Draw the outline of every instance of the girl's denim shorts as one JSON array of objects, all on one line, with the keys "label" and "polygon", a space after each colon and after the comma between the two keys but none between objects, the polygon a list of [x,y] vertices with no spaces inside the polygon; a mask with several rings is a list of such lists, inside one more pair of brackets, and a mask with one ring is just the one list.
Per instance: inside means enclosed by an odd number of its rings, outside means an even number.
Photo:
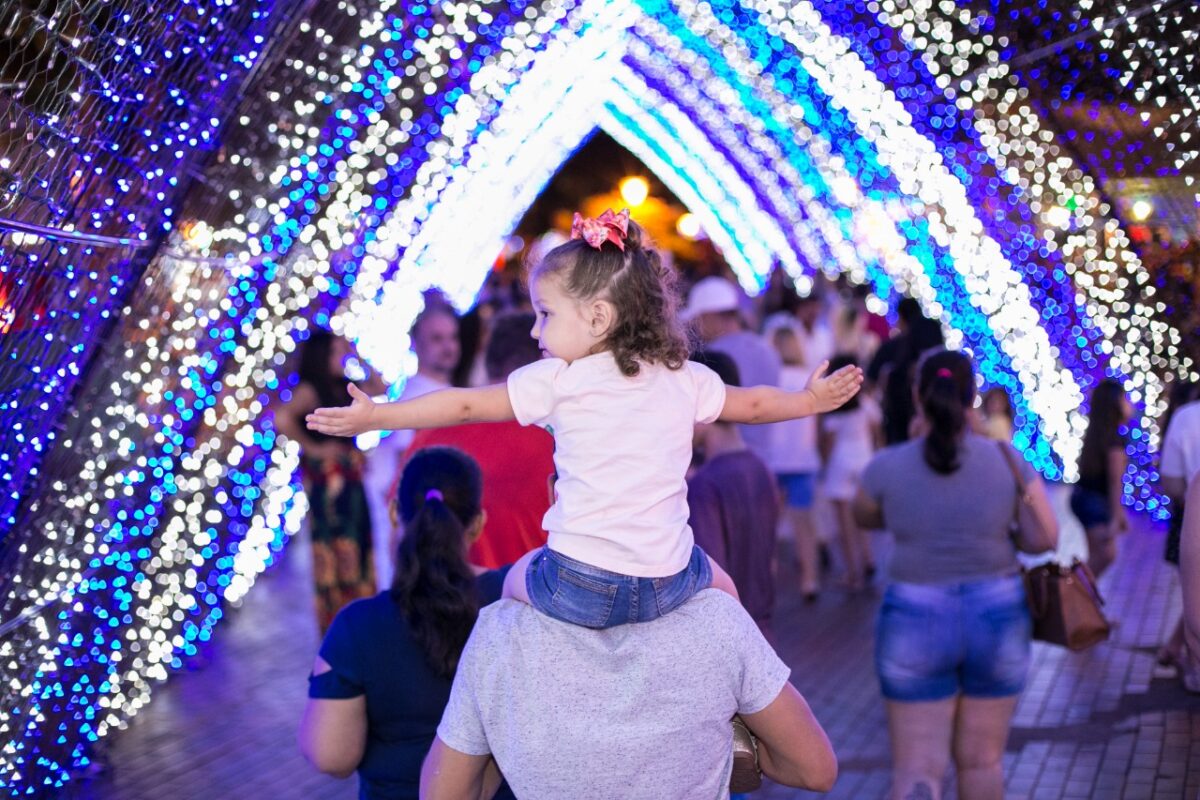
[{"label": "girl's denim shorts", "polygon": [[681,605],[697,592],[710,586],[713,576],[708,557],[698,546],[694,546],[688,565],[676,575],[659,578],[640,578],[607,571],[570,558],[545,547],[530,561],[526,574],[526,588],[533,608],[560,621],[591,628],[600,629],[633,622],[646,622],[663,616]]},{"label": "girl's denim shorts", "polygon": [[934,701],[953,697],[960,693],[970,697],[995,698],[1019,694],[1024,687],[1030,659],[1031,623],[1023,582],[1020,574],[957,583],[939,584],[893,583],[887,588],[877,622],[875,660],[884,698],[904,702]]}]

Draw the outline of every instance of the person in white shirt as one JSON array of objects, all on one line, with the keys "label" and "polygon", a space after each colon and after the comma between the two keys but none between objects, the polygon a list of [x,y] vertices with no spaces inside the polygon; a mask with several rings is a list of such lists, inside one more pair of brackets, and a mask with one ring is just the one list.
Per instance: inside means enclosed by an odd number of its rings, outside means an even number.
[{"label": "person in white shirt", "polygon": [[[772,425],[772,456],[769,463],[781,490],[785,520],[792,530],[800,578],[801,593],[807,603],[816,602],[820,588],[817,534],[813,510],[816,479],[821,467],[816,416],[809,416]],[[786,391],[801,391],[813,374],[799,339],[792,327],[780,326],[774,330],[771,339],[783,362],[780,377],[780,388]]]},{"label": "person in white shirt", "polygon": [[[390,504],[406,451],[413,438],[413,430],[395,430],[367,454],[364,481],[372,523],[376,581],[379,592],[391,587],[397,531],[391,523]],[[432,299],[414,322],[410,332],[413,351],[417,358],[418,369],[405,383],[400,399],[409,400],[450,386],[452,373],[459,359],[458,321],[453,308],[440,299]]]},{"label": "person in white shirt", "polygon": [[[881,412],[870,396],[863,395],[852,399],[839,409],[820,418],[820,447],[824,462],[824,490],[834,509],[839,528],[838,535],[843,555],[845,571],[844,582],[848,589],[856,591],[868,584],[876,571],[867,533],[857,524],[852,511],[852,503],[858,492],[861,475],[874,454],[880,434]],[[839,354],[828,363],[842,369],[857,364],[853,355]]]},{"label": "person in white shirt", "polygon": [[[1170,416],[1162,446],[1160,464],[1161,487],[1171,500],[1172,516],[1165,556],[1168,562],[1181,566],[1181,534],[1187,506],[1188,486],[1200,472],[1200,402],[1188,399],[1195,396],[1196,389],[1193,385],[1189,394],[1178,399],[1185,401]],[[1179,668],[1183,673],[1189,660],[1185,640],[1184,621],[1181,617],[1168,640],[1158,651],[1158,661],[1162,666]],[[1194,662],[1200,653],[1192,654]]]},{"label": "person in white shirt", "polygon": [[544,519],[549,545],[524,556],[510,572],[504,593],[562,621],[598,628],[661,617],[710,584],[737,596],[730,579],[695,546],[687,523],[686,482],[694,423],[718,420],[746,423],[778,422],[837,408],[858,390],[862,371],[852,367],[826,377],[821,365],[804,391],[787,393],[775,387],[727,388],[711,370],[687,360],[689,346],[675,310],[674,273],[663,265],[656,252],[642,244],[642,231],[628,216],[609,213],[593,221],[577,216],[572,240],[548,253],[531,273],[530,288],[537,319],[532,333],[548,357],[513,373],[505,386],[442,390],[411,401],[377,404],[358,391],[351,407],[318,410],[308,417],[309,428],[333,435],[355,435],[367,430],[431,427],[474,421],[513,420],[550,429],[556,441],[557,498]]}]

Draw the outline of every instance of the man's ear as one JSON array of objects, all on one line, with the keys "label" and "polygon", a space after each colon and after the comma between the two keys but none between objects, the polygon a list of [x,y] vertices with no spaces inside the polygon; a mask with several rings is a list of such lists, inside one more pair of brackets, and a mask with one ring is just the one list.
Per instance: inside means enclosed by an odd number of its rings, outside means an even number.
[{"label": "man's ear", "polygon": [[590,303],[589,312],[590,316],[589,325],[591,334],[598,338],[604,338],[611,330],[616,320],[616,313],[615,308],[611,302],[605,299],[595,299]]}]

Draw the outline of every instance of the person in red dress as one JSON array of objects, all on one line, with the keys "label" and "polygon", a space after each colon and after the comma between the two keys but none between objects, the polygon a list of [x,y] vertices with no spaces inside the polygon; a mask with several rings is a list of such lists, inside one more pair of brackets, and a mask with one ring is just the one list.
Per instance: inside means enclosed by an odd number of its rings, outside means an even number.
[{"label": "person in red dress", "polygon": [[[463,451],[478,462],[483,473],[483,509],[486,517],[481,536],[470,548],[470,562],[491,569],[512,563],[529,551],[545,544],[547,537],[541,522],[553,499],[553,438],[545,430],[512,422],[483,423],[417,431],[407,455],[432,446],[451,446]],[[485,356],[489,381],[503,384],[511,372],[541,358],[538,342],[528,334],[535,322],[533,313],[512,313],[496,318]]]}]

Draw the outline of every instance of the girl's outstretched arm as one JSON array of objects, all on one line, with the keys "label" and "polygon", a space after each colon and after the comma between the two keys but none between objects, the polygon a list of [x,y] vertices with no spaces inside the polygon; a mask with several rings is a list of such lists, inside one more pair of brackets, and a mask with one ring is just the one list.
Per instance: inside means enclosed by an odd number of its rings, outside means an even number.
[{"label": "girl's outstretched arm", "polygon": [[727,387],[725,404],[719,419],[724,422],[754,424],[778,422],[830,411],[841,406],[859,390],[863,381],[863,372],[858,366],[847,366],[828,376],[823,375],[829,363],[825,361],[814,372],[806,388],[799,392],[789,392],[772,386],[758,386],[749,388]]},{"label": "girl's outstretched arm", "polygon": [[348,386],[352,401],[349,406],[316,409],[305,418],[309,429],[330,435],[355,436],[368,431],[435,428],[475,422],[499,422],[515,420],[506,385],[502,383],[478,388],[455,388],[436,391],[413,399],[383,403],[376,403],[353,383]]}]

